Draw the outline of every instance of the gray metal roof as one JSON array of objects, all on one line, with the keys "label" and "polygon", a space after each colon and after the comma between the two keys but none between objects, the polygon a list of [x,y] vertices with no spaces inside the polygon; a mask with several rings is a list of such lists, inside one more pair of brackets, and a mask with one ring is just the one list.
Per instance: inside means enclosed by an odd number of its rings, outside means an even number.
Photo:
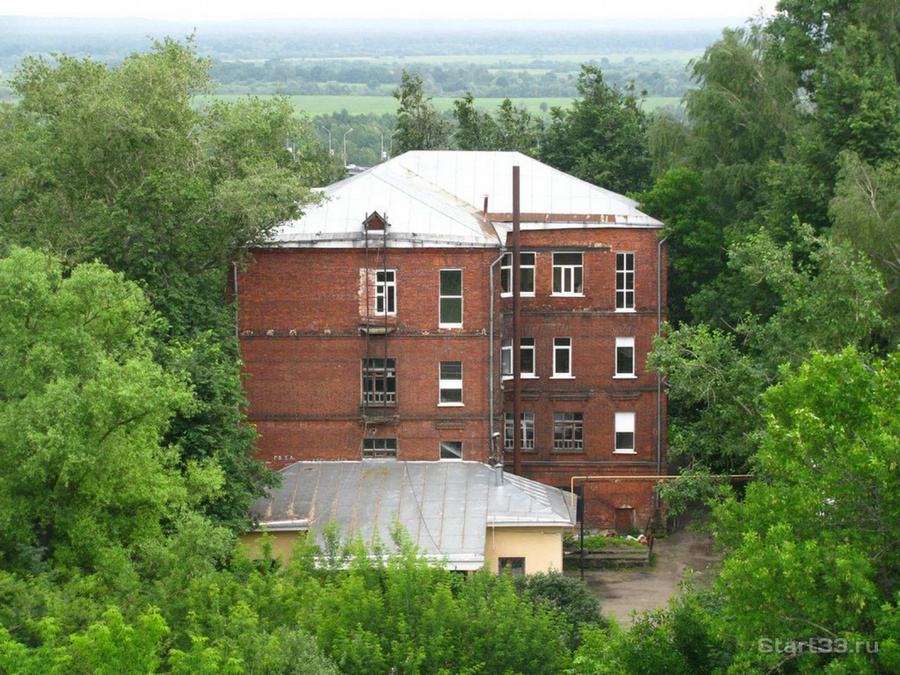
[{"label": "gray metal roof", "polygon": [[270,491],[270,497],[258,500],[253,509],[262,527],[272,530],[300,530],[319,531],[330,522],[338,524],[345,536],[352,532],[368,544],[378,540],[389,544],[391,528],[396,522],[403,526],[423,555],[434,560],[446,560],[448,568],[462,570],[477,569],[484,563],[486,528],[493,526],[535,526],[564,527],[573,525],[573,516],[562,490],[506,473],[498,486],[496,470],[482,463],[466,461],[412,462],[383,461],[298,462],[280,471],[283,485]]},{"label": "gray metal roof", "polygon": [[[512,213],[512,166],[520,166],[520,209],[523,229],[551,229],[581,227],[663,227],[660,222],[639,211],[633,200],[573,177],[520,153],[514,152],[414,151],[402,155],[323,189],[324,203],[310,207],[300,219],[284,223],[272,238],[274,245],[305,247],[342,247],[363,246],[366,238],[361,222],[375,210],[388,221],[387,245],[393,247],[497,247],[504,243],[508,226],[498,214]],[[485,196],[488,200],[488,214],[494,214],[495,223],[483,216]]]}]

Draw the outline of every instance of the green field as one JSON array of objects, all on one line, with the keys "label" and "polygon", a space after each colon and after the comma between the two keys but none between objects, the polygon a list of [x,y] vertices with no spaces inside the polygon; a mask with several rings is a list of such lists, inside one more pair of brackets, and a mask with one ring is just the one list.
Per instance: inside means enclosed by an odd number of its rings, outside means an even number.
[{"label": "green field", "polygon": [[[351,114],[376,114],[395,113],[398,101],[392,97],[382,96],[337,96],[317,95],[315,96],[291,96],[287,97],[298,111],[304,111],[311,116],[334,113],[344,110]],[[541,114],[541,103],[546,103],[548,107],[568,107],[572,102],[572,98],[548,98],[511,99],[515,105],[524,107],[533,114]],[[644,108],[648,112],[664,106],[680,106],[680,97],[649,97],[645,99]],[[504,99],[498,98],[481,98],[475,100],[478,106],[488,110],[495,110]],[[247,97],[243,95],[229,94],[199,98],[201,102],[212,100],[234,101]],[[455,98],[434,98],[433,103],[440,110],[451,110]]]},{"label": "green field", "polygon": [[406,57],[387,56],[377,57],[335,57],[284,59],[289,62],[342,61],[367,62],[382,65],[401,65],[405,63],[416,63],[442,65],[447,64],[475,64],[495,67],[499,64],[526,65],[539,61],[567,63],[572,62],[577,63],[600,62],[603,57],[614,63],[620,63],[632,58],[636,63],[651,61],[678,61],[686,63],[703,55],[704,49],[681,50],[661,49],[659,50],[644,50],[629,52],[602,52],[567,54],[563,53],[545,54],[474,54],[426,55]]}]

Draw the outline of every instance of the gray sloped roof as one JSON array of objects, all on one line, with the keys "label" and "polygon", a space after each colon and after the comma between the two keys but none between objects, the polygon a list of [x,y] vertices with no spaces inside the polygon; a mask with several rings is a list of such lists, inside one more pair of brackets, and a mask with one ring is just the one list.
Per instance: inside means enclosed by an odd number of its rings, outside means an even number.
[{"label": "gray sloped roof", "polygon": [[426,558],[445,560],[451,569],[476,569],[484,563],[486,529],[490,526],[540,526],[563,527],[573,525],[573,516],[561,490],[506,473],[498,486],[495,470],[484,464],[469,461],[407,462],[372,461],[297,462],[281,470],[282,486],[269,491],[270,497],[258,500],[253,509],[262,527],[272,530],[306,530],[317,532],[333,520],[345,535],[352,532],[368,543],[375,541],[390,542],[390,531],[395,523],[400,523]]},{"label": "gray sloped roof", "polygon": [[323,203],[309,207],[301,218],[282,224],[270,241],[276,246],[319,247],[363,246],[365,241],[362,222],[371,213],[376,211],[388,221],[387,245],[393,247],[496,247],[503,243],[509,226],[501,218],[495,223],[484,217],[484,199],[488,198],[488,214],[508,214],[512,212],[512,167],[520,166],[520,209],[523,229],[590,227],[663,227],[660,222],[639,211],[634,200],[583,181],[517,152],[416,151],[407,153],[325,188]]}]

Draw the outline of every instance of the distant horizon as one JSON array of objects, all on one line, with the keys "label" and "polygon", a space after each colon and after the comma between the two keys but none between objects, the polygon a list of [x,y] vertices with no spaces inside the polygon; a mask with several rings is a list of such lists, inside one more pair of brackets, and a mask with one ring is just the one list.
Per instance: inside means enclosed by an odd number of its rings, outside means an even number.
[{"label": "distant horizon", "polygon": [[142,32],[155,26],[176,27],[180,29],[214,29],[219,31],[248,33],[263,30],[270,32],[297,31],[306,26],[310,29],[347,32],[390,30],[409,30],[420,28],[449,32],[464,30],[472,32],[534,32],[538,31],[607,32],[626,30],[630,32],[684,32],[718,30],[725,27],[738,27],[744,25],[753,18],[735,16],[695,19],[668,19],[664,18],[636,19],[623,18],[606,20],[538,19],[519,19],[513,20],[483,19],[373,18],[369,19],[323,17],[307,18],[210,19],[200,20],[129,17],[27,16],[0,14],[0,35],[11,25],[20,30],[51,30],[68,27],[103,32],[126,29]]},{"label": "distant horizon", "polygon": [[507,0],[457,0],[452,3],[423,3],[416,0],[386,0],[376,3],[359,0],[346,0],[324,6],[285,0],[270,0],[226,6],[217,0],[136,0],[128,3],[108,0],[6,0],[1,17],[92,19],[125,19],[200,22],[310,19],[352,20],[515,21],[553,21],[686,20],[746,20],[763,13],[768,16],[774,13],[776,0],[683,0],[676,4],[668,0],[636,0],[626,3],[601,0],[588,4],[578,0],[557,0],[551,3],[526,3]]}]

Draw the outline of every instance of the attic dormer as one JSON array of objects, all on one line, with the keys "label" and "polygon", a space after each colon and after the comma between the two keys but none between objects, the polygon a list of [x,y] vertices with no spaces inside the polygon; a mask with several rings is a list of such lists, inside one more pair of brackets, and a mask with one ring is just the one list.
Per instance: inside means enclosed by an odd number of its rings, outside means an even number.
[{"label": "attic dormer", "polygon": [[367,216],[363,222],[364,230],[368,232],[375,232],[383,234],[386,231],[387,221],[376,211]]}]

